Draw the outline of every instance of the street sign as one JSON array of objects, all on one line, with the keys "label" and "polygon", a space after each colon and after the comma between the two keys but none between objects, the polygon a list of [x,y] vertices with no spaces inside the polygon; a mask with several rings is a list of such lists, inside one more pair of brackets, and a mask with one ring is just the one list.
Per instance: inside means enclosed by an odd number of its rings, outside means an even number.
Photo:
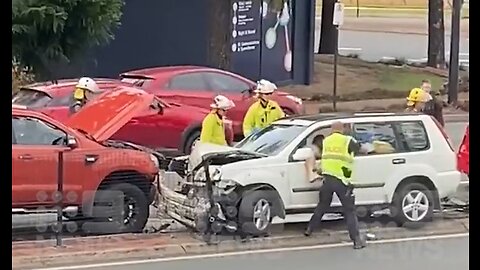
[{"label": "street sign", "polygon": [[333,25],[337,26],[341,26],[343,24],[344,18],[344,4],[342,3],[337,2],[334,7],[333,24]]}]

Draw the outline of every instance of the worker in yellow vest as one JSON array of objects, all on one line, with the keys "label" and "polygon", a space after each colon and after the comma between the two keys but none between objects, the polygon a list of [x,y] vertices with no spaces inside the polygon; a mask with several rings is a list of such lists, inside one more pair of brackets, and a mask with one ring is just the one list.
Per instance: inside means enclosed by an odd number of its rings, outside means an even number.
[{"label": "worker in yellow vest", "polygon": [[79,79],[79,80],[75,88],[73,95],[73,101],[69,107],[70,114],[77,112],[90,100],[92,96],[100,91],[98,86],[95,81],[91,78],[87,77],[83,77]]},{"label": "worker in yellow vest", "polygon": [[305,232],[305,236],[310,236],[313,231],[321,222],[322,217],[330,207],[334,193],[337,195],[342,205],[343,213],[347,223],[350,238],[354,243],[354,249],[360,249],[366,246],[365,240],[360,234],[358,224],[358,220],[355,211],[355,199],[351,182],[353,167],[354,156],[360,151],[360,146],[353,137],[344,135],[344,124],[340,122],[336,122],[332,124],[332,134],[325,138],[322,145],[322,154],[321,167],[319,171],[323,177],[322,178],[323,183],[320,189],[320,200],[311,219]]},{"label": "worker in yellow vest", "polygon": [[227,111],[235,106],[234,102],[222,95],[218,95],[214,98],[214,102],[210,106],[213,110],[203,119],[200,138],[200,142],[204,143],[208,143],[220,145],[227,145],[227,142],[225,136],[224,121]]},{"label": "worker in yellow vest", "polygon": [[243,129],[244,137],[246,137],[269,125],[273,122],[285,116],[285,115],[280,106],[274,101],[267,98],[277,89],[276,85],[266,80],[263,79],[258,82],[255,90],[254,91],[257,95],[258,100],[253,104],[249,108],[244,118],[243,125]]}]

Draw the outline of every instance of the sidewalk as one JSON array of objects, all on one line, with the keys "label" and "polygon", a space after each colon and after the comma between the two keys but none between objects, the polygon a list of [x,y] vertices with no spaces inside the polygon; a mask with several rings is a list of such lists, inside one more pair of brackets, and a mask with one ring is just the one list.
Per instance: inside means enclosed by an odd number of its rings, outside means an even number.
[{"label": "sidewalk", "polygon": [[[340,29],[342,30],[357,31],[383,32],[394,33],[411,34],[422,35],[428,35],[428,23],[427,18],[392,18],[370,17],[362,17],[358,18],[354,17],[345,17],[344,23]],[[469,19],[465,19],[461,21],[461,38],[469,38]],[[445,30],[446,34],[450,33],[451,25],[450,18],[445,17]],[[317,17],[318,20],[321,17]]]}]

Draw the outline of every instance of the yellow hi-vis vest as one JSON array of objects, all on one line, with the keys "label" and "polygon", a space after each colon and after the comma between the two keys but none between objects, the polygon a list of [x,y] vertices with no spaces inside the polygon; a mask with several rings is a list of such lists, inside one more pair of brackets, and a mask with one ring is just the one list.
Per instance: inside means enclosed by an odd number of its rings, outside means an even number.
[{"label": "yellow hi-vis vest", "polygon": [[200,138],[200,142],[204,143],[208,143],[220,145],[227,145],[223,120],[219,117],[215,110],[213,110],[205,117],[202,123],[201,133]]},{"label": "yellow hi-vis vest", "polygon": [[322,174],[325,174],[333,176],[341,180],[344,184],[348,185],[351,180],[351,175],[345,176],[342,167],[344,167],[351,172],[353,172],[353,153],[351,154],[349,153],[348,148],[351,138],[351,137],[338,133],[333,133],[324,139],[323,144],[322,150],[321,169]]}]

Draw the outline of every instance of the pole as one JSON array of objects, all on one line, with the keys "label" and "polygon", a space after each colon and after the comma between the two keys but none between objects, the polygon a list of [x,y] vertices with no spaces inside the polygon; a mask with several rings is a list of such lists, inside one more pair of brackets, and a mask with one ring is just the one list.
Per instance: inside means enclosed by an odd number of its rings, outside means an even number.
[{"label": "pole", "polygon": [[336,107],[337,99],[337,76],[338,56],[338,45],[339,35],[338,26],[334,26],[335,28],[335,40],[334,59],[334,72],[333,77],[334,75],[333,88],[333,111],[335,112],[337,111]]},{"label": "pole", "polygon": [[356,3],[356,16],[358,19],[359,15],[359,0],[357,0]]},{"label": "pole", "polygon": [[461,0],[453,0],[452,13],[451,18],[452,22],[451,27],[450,52],[449,63],[448,93],[448,104],[456,104],[458,97],[459,66],[459,48],[460,30],[460,26]]},{"label": "pole", "polygon": [[63,168],[64,162],[63,151],[58,152],[57,176],[57,194],[59,194],[59,197],[57,199],[57,219],[56,242],[56,247],[61,247],[63,243],[62,242],[63,220],[63,180],[64,182],[63,175]]}]

